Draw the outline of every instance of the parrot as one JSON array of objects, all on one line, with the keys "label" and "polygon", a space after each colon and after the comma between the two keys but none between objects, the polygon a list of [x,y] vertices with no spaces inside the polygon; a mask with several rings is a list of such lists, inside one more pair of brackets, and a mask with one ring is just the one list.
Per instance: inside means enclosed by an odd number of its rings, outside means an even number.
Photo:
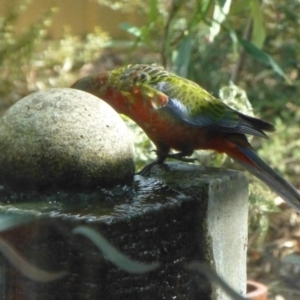
[{"label": "parrot", "polygon": [[140,126],[156,147],[156,160],[146,166],[139,174],[146,175],[154,165],[161,165],[168,157],[182,161],[191,162],[195,160],[188,157],[196,150],[213,150],[219,153],[225,153],[249,172],[266,184],[284,200],[296,210],[300,212],[300,192],[273,169],[257,155],[248,140],[247,135],[263,138],[268,138],[266,132],[275,132],[275,127],[268,122],[242,113],[230,107],[194,82],[170,72],[159,66],[143,64],[132,64],[101,73],[88,75],[76,81],[71,87],[94,95],[108,103],[114,110],[130,118]]}]

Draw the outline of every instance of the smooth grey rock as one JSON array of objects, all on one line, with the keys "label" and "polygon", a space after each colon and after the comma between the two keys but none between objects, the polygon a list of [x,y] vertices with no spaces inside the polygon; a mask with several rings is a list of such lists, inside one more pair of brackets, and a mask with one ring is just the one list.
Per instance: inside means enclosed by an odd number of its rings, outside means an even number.
[{"label": "smooth grey rock", "polygon": [[34,93],[22,99],[11,107],[0,119],[0,183],[7,184],[19,189],[63,187],[72,188],[92,188],[96,186],[107,186],[131,181],[134,173],[134,163],[133,144],[126,126],[118,115],[109,105],[90,94],[78,90],[65,88],[66,89],[51,89]]}]

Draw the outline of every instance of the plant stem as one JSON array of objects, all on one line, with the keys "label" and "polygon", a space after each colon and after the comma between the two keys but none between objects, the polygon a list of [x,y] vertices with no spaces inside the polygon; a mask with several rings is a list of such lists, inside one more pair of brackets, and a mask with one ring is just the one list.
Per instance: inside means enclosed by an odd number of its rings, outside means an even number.
[{"label": "plant stem", "polygon": [[[241,72],[245,63],[246,56],[246,52],[243,50],[241,50],[239,56],[238,60],[232,72],[230,81],[231,80],[234,84],[237,84],[238,79]],[[244,29],[243,39],[247,41],[251,40],[252,31],[252,27],[253,23],[252,18],[248,20],[245,30]]]},{"label": "plant stem", "polygon": [[162,39],[161,58],[162,65],[165,69],[169,69],[170,59],[169,47],[171,46],[170,35],[170,30],[171,24],[176,14],[180,7],[181,3],[181,1],[171,0],[168,17],[166,23],[164,30]]}]

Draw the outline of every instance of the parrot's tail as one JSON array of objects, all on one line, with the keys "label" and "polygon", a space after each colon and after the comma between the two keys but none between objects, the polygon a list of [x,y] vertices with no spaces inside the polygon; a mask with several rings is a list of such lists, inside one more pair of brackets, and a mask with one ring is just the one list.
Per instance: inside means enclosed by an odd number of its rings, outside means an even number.
[{"label": "parrot's tail", "polygon": [[249,147],[242,147],[237,145],[234,151],[230,151],[229,155],[236,161],[248,170],[252,174],[258,178],[266,184],[283,199],[298,211],[300,212],[300,192],[293,186],[284,179],[274,170],[269,166]]}]

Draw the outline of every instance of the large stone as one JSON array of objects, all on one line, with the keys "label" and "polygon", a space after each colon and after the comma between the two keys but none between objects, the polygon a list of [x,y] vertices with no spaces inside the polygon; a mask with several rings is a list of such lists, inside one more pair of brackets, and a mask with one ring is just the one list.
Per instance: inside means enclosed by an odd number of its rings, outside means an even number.
[{"label": "large stone", "polygon": [[52,89],[34,93],[22,99],[11,107],[0,119],[0,183],[10,185],[18,189],[63,187],[70,188],[93,188],[97,186],[105,186],[128,182],[132,180],[134,172],[134,164],[133,145],[129,132],[119,116],[109,105],[90,94],[77,90],[64,88],[66,89]]}]

